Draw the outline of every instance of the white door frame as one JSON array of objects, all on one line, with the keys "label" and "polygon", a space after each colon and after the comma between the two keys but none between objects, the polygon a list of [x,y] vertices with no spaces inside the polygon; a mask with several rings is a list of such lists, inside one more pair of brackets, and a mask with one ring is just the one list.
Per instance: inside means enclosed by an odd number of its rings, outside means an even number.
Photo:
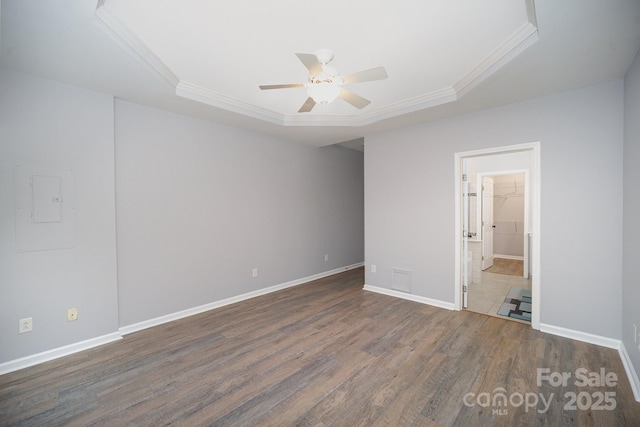
[{"label": "white door frame", "polygon": [[541,305],[540,290],[541,279],[540,270],[540,243],[541,239],[540,218],[541,214],[540,205],[541,182],[540,175],[540,142],[534,142],[521,144],[456,153],[454,166],[455,180],[455,253],[454,304],[456,310],[462,310],[462,290],[463,270],[467,255],[462,253],[463,246],[462,235],[463,230],[462,195],[462,165],[463,159],[467,158],[526,151],[532,151],[532,169],[529,176],[531,194],[529,199],[531,203],[531,261],[530,270],[532,278],[532,328],[540,330],[540,309]]}]

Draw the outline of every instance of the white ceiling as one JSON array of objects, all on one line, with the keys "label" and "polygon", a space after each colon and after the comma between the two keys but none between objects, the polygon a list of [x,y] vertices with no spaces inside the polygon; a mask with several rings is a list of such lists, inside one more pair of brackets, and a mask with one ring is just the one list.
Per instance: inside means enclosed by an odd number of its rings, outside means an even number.
[{"label": "white ceiling", "polygon": [[[276,2],[261,1],[149,0],[2,0],[1,66],[103,92],[138,103],[319,146],[349,141],[343,145],[360,150],[363,135],[455,115],[623,77],[640,46],[640,0],[539,0],[533,5],[532,0],[416,0],[397,2],[382,0],[310,3],[291,0]],[[361,111],[338,99],[327,107],[316,106],[311,113],[296,113],[306,98],[305,88],[259,91],[258,84],[304,83],[309,74],[294,53],[312,53],[321,48],[330,48],[336,53],[332,65],[344,74],[384,65],[389,79],[350,85],[349,89],[373,102]]]},{"label": "white ceiling", "polygon": [[[97,10],[98,15],[116,35],[131,46],[177,89],[178,95],[282,125],[361,125],[451,101],[461,92],[470,88],[508,58],[523,50],[537,39],[533,6],[529,15],[524,0],[408,1],[400,7],[386,0],[364,0],[356,1],[324,0],[319,8],[297,0],[284,2],[274,11],[273,3],[257,0],[219,2],[154,0],[106,0]],[[344,102],[335,102],[306,114],[296,112],[307,97],[305,88],[261,92],[258,84],[305,83],[309,74],[294,52],[312,53],[324,47],[332,49],[337,56],[331,65],[349,73],[384,65],[390,77],[383,82],[361,83],[352,89],[374,101],[363,112]]]}]

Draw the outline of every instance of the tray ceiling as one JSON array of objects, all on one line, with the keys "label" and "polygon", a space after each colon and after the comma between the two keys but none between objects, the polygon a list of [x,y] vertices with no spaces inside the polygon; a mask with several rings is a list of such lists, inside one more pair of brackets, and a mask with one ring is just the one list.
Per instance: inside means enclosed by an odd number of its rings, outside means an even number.
[{"label": "tray ceiling", "polygon": [[[117,99],[248,130],[279,139],[320,146],[337,143],[361,150],[364,136],[623,78],[640,47],[640,1],[634,0],[535,0],[535,14],[531,0],[367,1],[307,3],[285,0],[281,2],[188,0],[181,1],[59,0],[1,0],[0,67],[112,95]],[[342,74],[384,65],[390,78],[346,86],[372,103],[360,111],[339,99],[322,110],[317,105],[311,113],[297,114],[306,97],[304,89],[260,91],[257,85],[304,82],[309,74],[294,53],[312,53],[321,48],[331,48],[336,56],[331,64]]]},{"label": "tray ceiling", "polygon": [[[384,119],[454,101],[537,40],[537,31],[532,1],[518,0],[412,1],[399,3],[386,0],[352,1],[327,0],[319,4],[295,1],[273,3],[259,0],[236,2],[229,1],[105,0],[98,5],[96,13],[118,38],[174,87],[178,96],[280,125],[345,126],[361,126]],[[308,72],[294,53],[312,53],[322,48],[330,48],[336,55],[330,66],[345,74],[379,66],[386,67],[389,78],[385,80],[352,84],[348,89],[370,100],[372,104],[360,110],[340,100],[306,113],[297,112],[307,97],[305,88],[260,91],[259,84],[307,83]]]}]

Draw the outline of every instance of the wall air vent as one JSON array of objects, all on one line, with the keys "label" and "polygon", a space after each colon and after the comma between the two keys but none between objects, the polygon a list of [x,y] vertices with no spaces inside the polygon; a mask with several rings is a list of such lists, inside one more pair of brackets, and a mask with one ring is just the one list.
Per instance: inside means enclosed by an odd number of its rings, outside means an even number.
[{"label": "wall air vent", "polygon": [[412,293],[412,270],[407,270],[394,268],[392,271],[392,289],[409,293]]}]

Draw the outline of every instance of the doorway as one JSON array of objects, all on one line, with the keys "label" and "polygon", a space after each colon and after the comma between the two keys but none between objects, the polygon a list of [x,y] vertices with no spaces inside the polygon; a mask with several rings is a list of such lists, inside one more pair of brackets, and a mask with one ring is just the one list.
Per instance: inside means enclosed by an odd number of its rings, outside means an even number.
[{"label": "doorway", "polygon": [[469,186],[469,210],[476,210],[476,214],[469,217],[476,222],[470,221],[469,230],[479,230],[474,239],[469,239],[469,251],[475,267],[467,280],[468,286],[467,304],[463,307],[468,310],[489,315],[531,322],[531,282],[528,272],[528,259],[525,255],[527,248],[530,212],[525,206],[529,196],[529,187],[528,183],[529,170],[477,172],[489,159],[485,157],[465,160],[468,164],[468,180],[477,182],[475,186]]},{"label": "doorway", "polygon": [[[480,231],[482,266],[482,271],[487,271],[499,274],[516,275],[526,278],[530,277],[529,237],[531,229],[530,174],[528,169],[518,170],[482,172],[477,173],[477,202],[473,203],[475,193],[470,192],[470,209],[476,209],[475,215],[470,215],[470,231],[476,229]],[[471,222],[475,217],[475,224]]]},{"label": "doorway", "polygon": [[[523,289],[528,294],[520,298],[530,303],[530,320],[533,328],[539,329],[540,297],[539,250],[540,225],[539,191],[540,187],[539,154],[539,142],[459,153],[455,153],[456,185],[456,242],[455,306],[460,310],[467,308],[471,304],[469,290],[474,289],[490,293],[491,280],[498,281],[496,293],[504,291],[505,295]],[[499,259],[509,258],[521,260],[523,266],[521,276],[500,276],[485,272],[491,265],[491,260],[496,254]],[[522,218],[511,212],[508,219],[500,212],[495,219],[487,218],[499,203],[512,205],[522,203]],[[496,316],[504,315],[493,308]],[[487,286],[479,287],[477,283],[482,283]]]}]

